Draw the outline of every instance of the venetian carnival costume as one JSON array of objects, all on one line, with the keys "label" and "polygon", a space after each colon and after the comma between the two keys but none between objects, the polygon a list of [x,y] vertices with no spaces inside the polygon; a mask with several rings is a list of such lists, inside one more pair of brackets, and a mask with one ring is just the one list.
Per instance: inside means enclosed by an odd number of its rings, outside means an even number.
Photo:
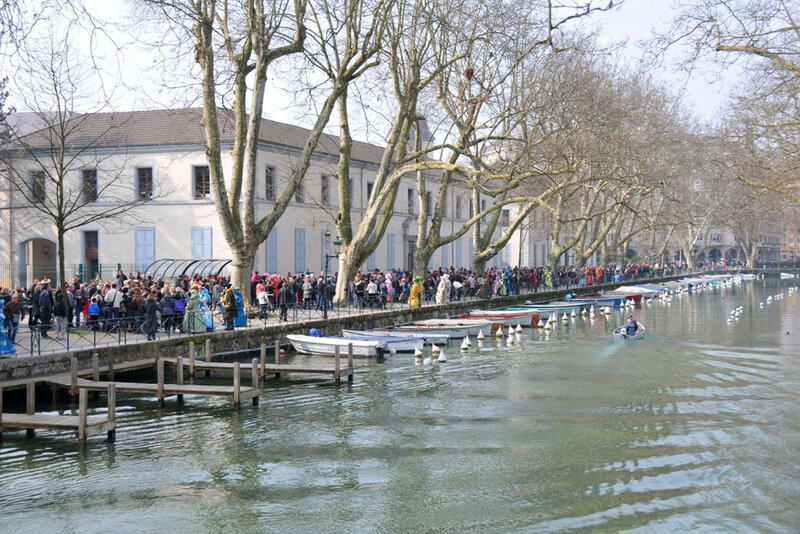
[{"label": "venetian carnival costume", "polygon": [[421,277],[418,276],[414,278],[413,284],[410,291],[408,302],[409,307],[414,308],[419,308],[421,304],[421,298],[423,290],[422,281]]},{"label": "venetian carnival costume", "polygon": [[203,319],[200,309],[199,296],[198,292],[199,286],[195,285],[190,289],[184,315],[183,328],[185,333],[193,334],[206,332],[206,325]]},{"label": "venetian carnival costume", "polygon": [[436,304],[439,305],[445,304],[449,302],[450,298],[451,287],[452,287],[448,274],[444,274],[441,278],[437,289],[436,298]]}]

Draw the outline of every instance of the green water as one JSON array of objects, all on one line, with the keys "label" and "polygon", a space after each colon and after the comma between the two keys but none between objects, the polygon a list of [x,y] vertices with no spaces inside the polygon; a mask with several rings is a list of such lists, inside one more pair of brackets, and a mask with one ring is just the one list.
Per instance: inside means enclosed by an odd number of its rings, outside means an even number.
[{"label": "green water", "polygon": [[[39,432],[34,440],[18,432],[7,432],[0,448],[0,532],[410,532],[571,532],[575,531],[704,532],[788,532],[800,529],[800,363],[800,295],[788,296],[787,283],[775,280],[746,282],[740,287],[675,297],[671,303],[654,302],[635,311],[649,332],[642,341],[614,341],[609,334],[622,320],[620,313],[592,322],[580,318],[546,336],[543,331],[525,331],[514,346],[492,339],[464,354],[451,343],[445,365],[415,366],[410,354],[359,367],[353,385],[334,386],[329,379],[267,381],[259,407],[232,408],[229,401],[188,397],[182,406],[171,399],[160,409],[154,399],[123,394],[118,401],[117,443],[94,438],[82,448],[67,434]],[[745,312],[735,324],[726,324],[731,310],[742,304]],[[758,303],[779,291],[787,296],[760,309]],[[203,381],[228,384],[229,377]],[[93,408],[102,411],[102,397]]]}]

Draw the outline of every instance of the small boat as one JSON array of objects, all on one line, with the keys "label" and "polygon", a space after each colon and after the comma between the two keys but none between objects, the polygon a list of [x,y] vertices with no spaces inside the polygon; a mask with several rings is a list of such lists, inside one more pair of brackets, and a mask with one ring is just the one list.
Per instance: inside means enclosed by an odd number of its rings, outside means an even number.
[{"label": "small boat", "polygon": [[796,277],[797,275],[790,273],[782,273],[784,272],[780,273],[780,278],[783,279],[791,279]]},{"label": "small boat", "polygon": [[501,323],[505,326],[515,326],[530,327],[534,326],[538,323],[540,316],[539,312],[527,310],[471,310],[466,314],[457,316],[461,319],[477,319],[488,320],[494,323]]},{"label": "small boat", "polygon": [[340,356],[348,357],[348,345],[353,344],[353,357],[374,357],[379,356],[388,351],[388,346],[385,340],[361,340],[352,338],[334,337],[321,337],[291,334],[286,336],[297,353],[332,356],[335,355],[335,349],[339,346]]},{"label": "small boat", "polygon": [[613,293],[622,295],[637,294],[645,298],[652,298],[658,296],[664,289],[663,287],[655,286],[646,286],[642,285],[640,286],[621,286],[614,290]]},{"label": "small boat", "polygon": [[[469,335],[470,327],[466,326],[458,327],[451,326],[447,327],[427,326],[421,326],[413,324],[400,324],[381,328],[378,332],[401,333],[411,334],[429,339],[435,339],[435,336],[441,336],[449,338],[463,338]],[[432,343],[435,341],[429,341]]]},{"label": "small boat", "polygon": [[614,330],[613,335],[616,338],[621,339],[636,340],[640,339],[644,336],[645,332],[645,327],[641,323],[637,323],[638,325],[637,329],[635,334],[631,336],[626,333],[626,327],[623,325]]},{"label": "small boat", "polygon": [[630,301],[637,303],[641,302],[643,296],[643,292],[620,292],[618,289],[613,291],[607,291],[603,293],[604,296],[619,297],[625,298]]},{"label": "small boat", "polygon": [[507,307],[506,310],[515,311],[525,310],[527,311],[544,312],[548,313],[553,312],[570,312],[574,310],[579,313],[584,307],[591,306],[591,303],[568,303],[564,301],[559,302],[524,304],[511,306]]},{"label": "small boat", "polygon": [[[389,345],[389,349],[394,349],[399,352],[404,352],[408,351],[413,352],[415,348],[422,349],[424,343],[437,343],[446,345],[449,339],[449,336],[433,335],[421,335],[409,332],[395,332],[376,330],[371,330],[367,331],[342,329],[342,337],[347,338],[385,340]],[[405,341],[405,343],[400,342]]]},{"label": "small boat", "polygon": [[579,300],[599,305],[607,305],[615,307],[621,307],[623,302],[627,299],[623,296],[606,296],[599,294],[595,294],[593,295],[583,295],[573,296],[571,300]]},{"label": "small boat", "polygon": [[468,332],[463,336],[450,336],[453,337],[464,337],[467,335],[477,335],[481,332],[489,332],[492,330],[493,322],[488,320],[478,319],[457,319],[431,319],[415,322],[414,326],[422,326],[444,328],[466,328]]}]

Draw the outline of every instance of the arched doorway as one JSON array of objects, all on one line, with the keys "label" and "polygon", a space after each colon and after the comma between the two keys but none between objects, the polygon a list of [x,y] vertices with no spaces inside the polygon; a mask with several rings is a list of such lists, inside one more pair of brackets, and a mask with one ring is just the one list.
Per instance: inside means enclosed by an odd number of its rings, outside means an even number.
[{"label": "arched doorway", "polygon": [[626,253],[626,259],[630,260],[637,256],[637,251],[636,253],[635,249],[629,248]]},{"label": "arched doorway", "polygon": [[732,248],[727,251],[726,252],[725,257],[727,261],[734,261],[738,259],[737,249]]},{"label": "arched doorway", "polygon": [[37,237],[22,242],[19,246],[19,256],[18,285],[27,287],[31,286],[34,280],[50,279],[55,284],[57,280],[57,244],[49,239]]},{"label": "arched doorway", "polygon": [[712,248],[708,253],[708,257],[709,261],[714,262],[718,261],[721,257],[721,253],[719,249],[717,248]]}]

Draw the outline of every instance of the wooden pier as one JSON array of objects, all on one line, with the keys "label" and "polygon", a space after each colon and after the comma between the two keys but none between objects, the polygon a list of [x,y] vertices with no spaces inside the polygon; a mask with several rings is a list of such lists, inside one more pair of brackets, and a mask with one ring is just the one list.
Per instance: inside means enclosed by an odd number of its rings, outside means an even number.
[{"label": "wooden pier", "polygon": [[253,405],[257,405],[259,397],[258,374],[252,372],[252,387],[241,386],[240,366],[236,361],[233,368],[234,374],[232,386],[199,385],[183,383],[183,373],[177,373],[177,384],[167,384],[164,380],[164,369],[165,359],[161,358],[156,361],[157,375],[157,380],[155,384],[151,383],[87,380],[79,378],[77,368],[77,359],[73,356],[71,376],[59,375],[45,379],[48,383],[69,389],[73,395],[80,390],[105,391],[110,384],[115,384],[116,391],[128,393],[139,393],[155,395],[159,402],[163,402],[165,397],[175,395],[179,401],[186,395],[226,396],[233,399],[234,404],[238,405],[244,400],[252,399]]},{"label": "wooden pier", "polygon": [[88,416],[88,392],[86,388],[81,388],[79,392],[79,415],[69,415],[35,414],[35,383],[30,381],[27,385],[27,402],[25,414],[9,413],[2,413],[2,388],[0,388],[0,438],[4,429],[26,429],[29,436],[33,436],[35,429],[60,430],[74,431],[79,441],[84,441],[89,437],[106,433],[108,441],[113,441],[115,437],[116,425],[115,411],[116,397],[116,383],[109,383],[104,389],[108,394],[108,408],[106,416]]},{"label": "wooden pier", "polygon": [[275,354],[274,363],[266,363],[266,344],[262,344],[260,348],[260,359],[253,359],[251,363],[227,362],[211,362],[208,351],[204,361],[191,356],[194,352],[190,350],[190,358],[162,358],[163,362],[188,370],[190,376],[195,376],[197,371],[234,371],[235,366],[252,373],[254,369],[258,372],[257,376],[263,379],[268,375],[280,376],[284,373],[315,374],[327,374],[332,376],[335,382],[339,383],[342,377],[347,377],[349,382],[354,380],[354,370],[352,345],[348,346],[347,366],[343,369],[338,347],[335,353],[333,365],[285,364],[281,363],[279,342],[276,342],[274,348]]}]

